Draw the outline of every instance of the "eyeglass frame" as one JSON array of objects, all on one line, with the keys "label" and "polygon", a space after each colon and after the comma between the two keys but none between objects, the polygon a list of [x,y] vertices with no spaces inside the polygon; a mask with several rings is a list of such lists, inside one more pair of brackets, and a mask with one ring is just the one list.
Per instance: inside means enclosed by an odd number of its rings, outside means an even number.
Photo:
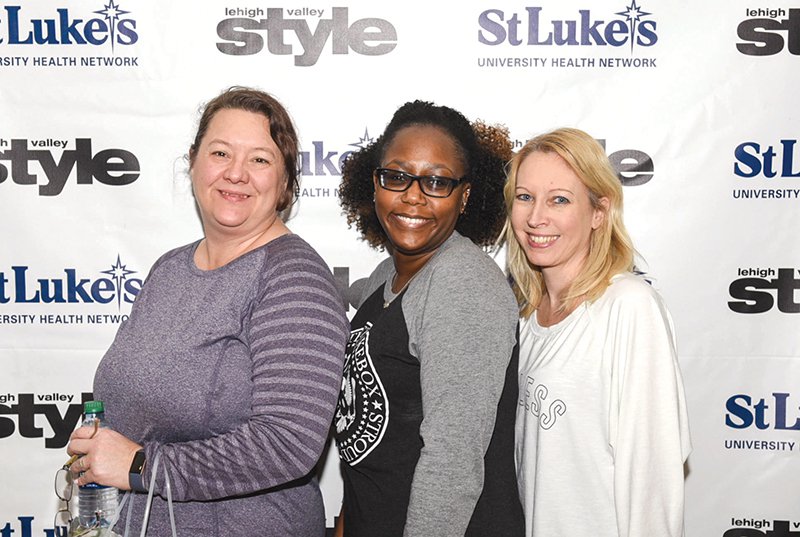
[{"label": "eyeglass frame", "polygon": [[[91,526],[78,528],[79,523],[79,519],[73,515],[70,506],[70,502],[73,496],[74,490],[74,476],[69,467],[69,463],[64,465],[56,471],[54,482],[54,487],[56,495],[59,501],[65,503],[65,506],[57,510],[54,516],[53,523],[54,533],[59,537],[68,535],[72,537],[80,537],[100,527],[100,520],[96,519]],[[58,486],[60,473],[64,472],[68,486],[68,492],[62,496]],[[67,513],[67,531],[63,534],[58,531],[60,525],[58,519],[61,513]]]},{"label": "eyeglass frame", "polygon": [[[438,175],[415,175],[401,170],[380,167],[373,169],[373,177],[383,190],[395,192],[406,192],[416,180],[421,192],[429,197],[442,199],[447,198],[452,194],[455,188],[465,180],[466,176],[457,179]],[[426,191],[425,182],[426,179],[432,179],[444,181],[449,185],[449,191],[444,195],[432,194]],[[390,188],[385,185],[383,179],[383,172],[390,172],[399,175],[407,180],[406,186],[400,189]]]},{"label": "eyeglass frame", "polygon": [[[56,471],[54,479],[54,490],[59,502],[63,502],[65,505],[60,507],[56,512],[54,516],[53,523],[54,530],[59,526],[58,521],[59,516],[62,512],[67,514],[68,531],[72,529],[73,522],[75,518],[72,513],[70,506],[70,502],[73,496],[74,488],[74,482],[72,473],[66,464]],[[62,491],[59,490],[59,475],[63,472],[66,477],[65,481],[68,485],[68,492],[62,495]]]}]

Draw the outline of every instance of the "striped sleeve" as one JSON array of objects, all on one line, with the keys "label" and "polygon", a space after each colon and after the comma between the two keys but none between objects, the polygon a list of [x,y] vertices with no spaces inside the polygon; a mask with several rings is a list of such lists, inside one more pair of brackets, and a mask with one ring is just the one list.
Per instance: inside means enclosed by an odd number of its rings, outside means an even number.
[{"label": "striped sleeve", "polygon": [[170,472],[174,500],[208,500],[260,491],[298,479],[308,474],[316,464],[325,445],[340,387],[344,350],[349,328],[342,302],[329,269],[315,251],[303,241],[291,241],[291,247],[278,248],[269,255],[263,273],[258,297],[254,304],[247,336],[251,347],[253,390],[251,415],[249,420],[228,432],[206,440],[162,445],[160,449],[168,468],[182,468],[181,472]]}]

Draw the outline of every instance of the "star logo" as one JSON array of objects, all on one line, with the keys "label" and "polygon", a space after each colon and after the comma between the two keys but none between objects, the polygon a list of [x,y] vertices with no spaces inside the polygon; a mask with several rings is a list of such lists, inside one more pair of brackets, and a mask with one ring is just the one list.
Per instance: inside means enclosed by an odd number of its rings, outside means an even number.
[{"label": "star logo", "polygon": [[636,5],[636,0],[632,0],[631,6],[630,4],[625,11],[615,13],[618,15],[624,16],[628,22],[631,47],[631,53],[633,50],[634,44],[637,31],[636,32],[636,27],[641,18],[647,16],[651,15],[651,13],[643,12],[640,7]]},{"label": "star logo", "polygon": [[136,273],[138,271],[128,270],[121,262],[119,253],[115,264],[111,266],[111,269],[105,271],[101,271],[101,273],[109,275],[115,283],[118,307],[121,308],[122,292],[122,283],[127,279],[128,275]]},{"label": "star logo", "polygon": [[367,127],[365,129],[364,136],[360,138],[358,142],[349,144],[350,146],[355,147],[362,149],[366,147],[375,140],[369,136]]},{"label": "star logo", "polygon": [[109,2],[102,10],[94,11],[95,14],[103,15],[108,22],[110,30],[112,51],[113,51],[116,40],[115,32],[116,33],[117,22],[121,15],[125,15],[131,12],[122,10],[115,4],[114,0],[109,0]]}]

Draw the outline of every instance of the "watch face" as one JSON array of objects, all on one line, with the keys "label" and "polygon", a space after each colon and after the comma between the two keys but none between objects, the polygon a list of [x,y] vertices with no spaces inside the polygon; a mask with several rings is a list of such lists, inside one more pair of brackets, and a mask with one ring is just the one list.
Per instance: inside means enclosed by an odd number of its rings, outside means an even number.
[{"label": "watch face", "polygon": [[135,455],[130,468],[129,473],[137,474],[141,474],[143,469],[146,458],[144,450],[139,450]]},{"label": "watch face", "polygon": [[135,453],[129,472],[129,483],[131,490],[138,492],[147,492],[146,486],[144,486],[142,474],[144,466],[145,466],[146,458],[144,450],[141,450]]}]

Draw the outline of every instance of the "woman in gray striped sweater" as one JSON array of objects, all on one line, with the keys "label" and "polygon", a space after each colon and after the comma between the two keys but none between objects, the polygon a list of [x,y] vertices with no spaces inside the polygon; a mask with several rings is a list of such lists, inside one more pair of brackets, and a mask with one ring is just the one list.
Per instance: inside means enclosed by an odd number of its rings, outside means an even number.
[{"label": "woman in gray striped sweater", "polygon": [[[189,157],[192,184],[204,230],[203,239],[168,252],[155,263],[124,324],[98,367],[94,384],[94,397],[105,402],[109,430],[100,430],[92,439],[90,428],[77,429],[67,450],[84,456],[73,465],[79,484],[93,482],[142,492],[150,482],[151,462],[157,453],[171,480],[177,526],[182,535],[207,535],[323,537],[325,531],[323,504],[312,472],[325,443],[341,380],[343,353],[349,326],[329,268],[310,245],[287,228],[279,214],[291,204],[296,193],[298,142],[292,122],[284,108],[268,94],[244,88],[231,88],[206,105]],[[162,473],[159,469],[148,533],[150,537],[170,535]],[[145,497],[135,495],[132,521],[137,535]],[[128,473],[133,459],[146,461],[141,475]]]}]

